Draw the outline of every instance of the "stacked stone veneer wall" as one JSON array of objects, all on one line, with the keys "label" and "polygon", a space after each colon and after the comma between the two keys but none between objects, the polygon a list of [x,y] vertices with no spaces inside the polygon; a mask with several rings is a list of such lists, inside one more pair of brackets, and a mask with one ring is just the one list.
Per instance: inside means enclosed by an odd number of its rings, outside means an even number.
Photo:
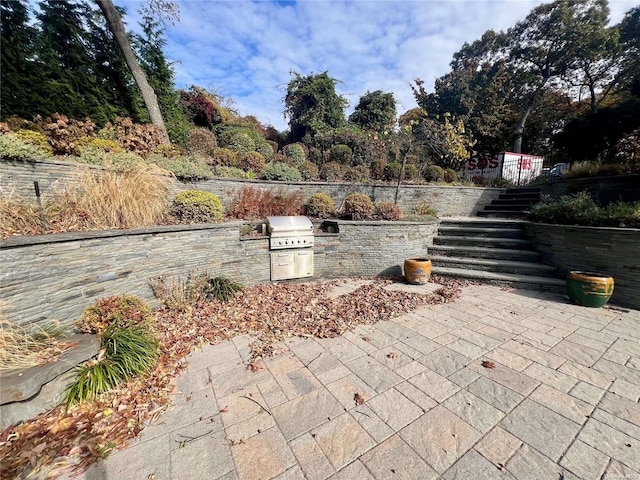
[{"label": "stacked stone veneer wall", "polygon": [[[10,238],[2,242],[2,263],[0,267],[0,300],[6,303],[4,309],[10,321],[20,324],[44,323],[57,319],[69,328],[86,307],[99,298],[123,294],[136,295],[157,306],[150,287],[150,279],[163,275],[170,277],[188,274],[192,269],[228,277],[247,284],[270,282],[270,253],[268,237],[240,237],[241,221],[210,225],[161,227],[123,231],[96,232]],[[437,229],[437,223],[379,222],[337,222],[338,233],[316,235],[314,251],[315,261],[315,278],[331,278],[345,276],[401,275],[401,265],[406,257],[425,256]]]},{"label": "stacked stone veneer wall", "polygon": [[606,177],[585,178],[564,180],[540,186],[542,193],[548,195],[553,198],[559,198],[560,196],[573,194],[581,192],[586,192],[597,202],[602,205],[606,205],[619,200],[630,202],[640,200],[640,174]]},{"label": "stacked stone veneer wall", "polygon": [[542,254],[544,262],[556,266],[563,275],[572,270],[591,271],[606,273],[614,278],[615,285],[611,303],[631,308],[640,309],[640,229],[634,229],[570,226],[530,223],[526,227],[530,237],[533,241],[537,250]]},{"label": "stacked stone veneer wall", "polygon": [[[196,189],[212,192],[219,196],[225,207],[229,206],[233,192],[247,186],[264,189],[281,189],[286,192],[303,191],[305,200],[315,193],[321,192],[330,195],[334,200],[336,207],[340,206],[347,195],[353,193],[363,193],[371,197],[374,202],[394,200],[395,186],[385,185],[313,182],[304,182],[288,183],[251,180],[217,179],[191,183],[172,180],[169,188],[173,196],[181,190]],[[101,170],[102,167],[84,165],[52,160],[40,161],[14,161],[0,159],[0,194],[5,195],[11,193],[34,199],[34,181],[38,181],[43,197],[51,196],[57,189],[76,182],[85,169]],[[398,204],[404,211],[409,211],[412,206],[426,202],[442,216],[472,216],[497,197],[501,190],[485,188],[449,186],[415,185],[402,185],[399,193]]]}]

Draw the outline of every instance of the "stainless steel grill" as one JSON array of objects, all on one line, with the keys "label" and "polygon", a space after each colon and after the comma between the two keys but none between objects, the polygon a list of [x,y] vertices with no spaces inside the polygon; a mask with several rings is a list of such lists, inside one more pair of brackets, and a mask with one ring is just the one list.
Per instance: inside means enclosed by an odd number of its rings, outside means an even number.
[{"label": "stainless steel grill", "polygon": [[270,236],[270,250],[309,247],[313,247],[314,243],[313,226],[312,222],[306,216],[269,216],[267,219],[268,228]]},{"label": "stainless steel grill", "polygon": [[267,220],[268,232],[270,236],[271,264],[271,280],[278,280],[309,277],[313,276],[314,271],[313,254],[314,236],[312,223],[306,216],[268,216]]}]

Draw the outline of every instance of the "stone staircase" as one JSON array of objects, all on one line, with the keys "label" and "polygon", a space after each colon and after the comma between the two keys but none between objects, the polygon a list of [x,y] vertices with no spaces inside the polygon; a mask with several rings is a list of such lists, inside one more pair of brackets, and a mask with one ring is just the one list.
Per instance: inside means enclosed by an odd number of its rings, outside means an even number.
[{"label": "stone staircase", "polygon": [[540,264],[541,255],[535,251],[524,230],[523,221],[517,220],[482,218],[444,218],[439,225],[438,232],[429,250],[433,273],[441,275],[482,281],[494,284],[558,292],[565,292],[565,280],[557,278],[555,267]]},{"label": "stone staircase", "polygon": [[507,189],[502,193],[482,210],[478,212],[478,216],[482,217],[505,218],[523,218],[530,206],[540,201],[540,189],[536,187],[525,187],[521,188],[515,188]]}]

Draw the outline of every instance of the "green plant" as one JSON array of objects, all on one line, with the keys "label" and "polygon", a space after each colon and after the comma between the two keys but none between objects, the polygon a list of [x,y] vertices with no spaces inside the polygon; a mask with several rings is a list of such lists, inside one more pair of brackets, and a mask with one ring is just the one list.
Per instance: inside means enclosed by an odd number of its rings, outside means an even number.
[{"label": "green plant", "polygon": [[266,167],[266,162],[264,157],[260,153],[253,151],[255,152],[250,152],[239,154],[238,159],[238,165],[240,169],[247,171],[251,171],[259,175],[263,172]]},{"label": "green plant", "polygon": [[329,162],[324,164],[320,167],[319,174],[320,179],[329,182],[338,180],[342,178],[342,172],[341,165],[335,162]]},{"label": "green plant", "polygon": [[72,405],[96,398],[100,395],[116,387],[133,376],[150,371],[155,365],[159,356],[159,350],[157,342],[147,332],[147,328],[140,326],[135,326],[123,328],[112,326],[105,331],[101,339],[101,350],[97,359],[75,369],[75,378],[66,388],[65,405],[68,410]]},{"label": "green plant", "polygon": [[318,178],[319,174],[319,170],[316,164],[309,161],[304,161],[298,168],[301,174],[303,180],[314,180]]},{"label": "green plant", "polygon": [[335,215],[335,208],[333,199],[329,195],[322,193],[315,193],[310,197],[306,207],[306,214],[312,217],[323,218],[329,218]]},{"label": "green plant", "polygon": [[148,163],[153,163],[166,170],[174,174],[178,179],[188,181],[205,180],[213,177],[213,173],[203,157],[196,155],[168,158],[157,155],[150,155],[148,159]]},{"label": "green plant", "polygon": [[350,164],[353,153],[350,147],[343,144],[339,144],[332,147],[329,152],[329,161],[341,164]]},{"label": "green plant", "polygon": [[382,201],[375,204],[376,214],[379,217],[384,220],[400,220],[402,217],[402,212],[399,206],[389,201]]},{"label": "green plant", "polygon": [[209,161],[212,165],[221,166],[234,167],[238,167],[238,160],[236,152],[233,151],[226,148],[215,148],[211,153],[211,157],[209,157]]},{"label": "green plant", "polygon": [[39,132],[31,130],[18,130],[14,135],[26,143],[37,146],[45,152],[50,156],[53,156],[53,149],[49,144],[45,135]]},{"label": "green plant", "polygon": [[583,163],[575,164],[569,170],[562,173],[563,178],[569,179],[590,177],[599,176],[608,176],[625,174],[629,169],[626,165],[618,163],[612,164],[602,164],[598,162],[585,162]]},{"label": "green plant", "polygon": [[458,175],[456,171],[451,168],[448,168],[444,170],[444,179],[447,183],[451,183],[459,181],[458,180]]},{"label": "green plant", "polygon": [[302,145],[303,144],[295,143],[294,144],[284,145],[283,150],[284,154],[289,158],[290,158],[295,166],[299,166],[306,161],[306,154],[305,150]]},{"label": "green plant", "polygon": [[13,133],[8,133],[0,135],[0,157],[12,160],[43,160],[51,157],[52,156],[40,147],[24,141]]},{"label": "green plant", "polygon": [[427,181],[432,182],[444,181],[444,169],[437,165],[429,165],[425,170],[424,177]]},{"label": "green plant", "polygon": [[[33,328],[17,325],[7,320],[4,315],[0,313],[0,370],[19,369],[40,365],[54,360],[63,350],[58,340],[65,335],[58,323],[51,323],[44,326],[37,326]],[[0,302],[1,308],[6,302]]]},{"label": "green plant", "polygon": [[376,159],[372,161],[370,166],[371,178],[375,180],[384,180],[384,176],[385,168],[387,164],[387,161],[383,159]]},{"label": "green plant", "polygon": [[419,175],[418,172],[418,167],[414,164],[407,164],[406,163],[404,172],[403,179],[408,180],[413,180],[417,179]]},{"label": "green plant", "polygon": [[223,166],[215,166],[213,170],[214,175],[219,177],[228,178],[236,178],[245,179],[249,178],[248,173],[241,169],[240,168]]},{"label": "green plant", "polygon": [[81,156],[75,158],[76,162],[103,166],[122,173],[136,171],[142,169],[146,164],[145,160],[137,154],[127,151],[109,152],[100,147],[89,146],[83,147]]},{"label": "green plant", "polygon": [[360,220],[369,219],[373,217],[375,211],[375,207],[371,199],[366,194],[355,193],[347,196],[344,201],[343,214],[354,220]]},{"label": "green plant", "polygon": [[626,135],[616,143],[613,159],[616,163],[625,165],[630,171],[640,171],[640,127],[631,133]]},{"label": "green plant", "polygon": [[268,165],[261,176],[266,180],[270,180],[290,182],[300,181],[302,177],[298,168],[279,162]]},{"label": "green plant", "polygon": [[225,147],[237,153],[246,153],[255,150],[255,142],[249,135],[249,134],[243,131],[229,130],[220,135],[219,139],[221,144]]},{"label": "green plant", "polygon": [[423,202],[413,206],[412,213],[422,216],[430,216],[437,217],[437,211],[433,208],[427,203]]},{"label": "green plant", "polygon": [[271,161],[273,157],[275,152],[273,146],[269,142],[265,141],[256,142],[256,146],[255,148],[256,152],[260,153],[264,157],[266,161]]},{"label": "green plant", "polygon": [[402,167],[400,163],[393,162],[386,165],[384,169],[384,180],[391,181],[396,180],[399,178]]},{"label": "green plant", "polygon": [[189,133],[186,147],[188,152],[192,154],[198,154],[207,156],[211,156],[218,145],[216,137],[214,133],[208,129],[199,127],[200,128],[195,128]]},{"label": "green plant", "polygon": [[205,284],[204,290],[203,292],[205,300],[209,301],[216,300],[222,302],[227,302],[235,296],[238,292],[242,291],[244,287],[241,284],[224,277],[216,276],[218,277],[208,278]]},{"label": "green plant", "polygon": [[154,155],[158,155],[163,157],[172,159],[174,158],[181,157],[186,155],[186,151],[182,148],[178,146],[170,144],[161,144],[154,148],[151,153]]},{"label": "green plant", "polygon": [[218,196],[209,192],[193,190],[186,190],[178,193],[173,201],[171,209],[171,213],[178,218],[181,222],[190,223],[209,223],[219,221],[223,216],[223,209],[222,204]]},{"label": "green plant", "polygon": [[359,165],[352,167],[347,167],[344,172],[343,179],[347,181],[354,182],[364,183],[370,180],[370,169],[363,165]]},{"label": "green plant", "polygon": [[86,308],[83,312],[81,317],[76,323],[77,328],[84,333],[95,334],[101,337],[107,329],[113,326],[118,329],[127,328],[134,326],[149,326],[152,316],[150,307],[142,300],[134,296],[123,295],[118,296],[103,298],[96,301],[94,305]]},{"label": "green plant", "polygon": [[573,195],[563,196],[556,200],[545,197],[542,202],[532,206],[529,217],[532,221],[556,224],[571,225],[625,227],[640,228],[640,202],[618,202],[612,203],[603,208],[597,205],[593,199],[584,191]]}]

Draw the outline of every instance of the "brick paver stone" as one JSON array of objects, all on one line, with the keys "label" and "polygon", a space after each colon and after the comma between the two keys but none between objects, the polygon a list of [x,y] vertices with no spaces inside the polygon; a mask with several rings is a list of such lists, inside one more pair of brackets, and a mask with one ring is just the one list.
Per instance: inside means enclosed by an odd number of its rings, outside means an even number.
[{"label": "brick paver stone", "polygon": [[544,479],[581,480],[556,463],[553,462],[533,448],[527,445],[523,445],[507,464],[507,471],[512,474],[519,480],[540,480]]},{"label": "brick paver stone", "polygon": [[466,390],[462,390],[445,400],[443,405],[479,431],[485,433],[492,429],[503,417],[504,413],[489,404]]},{"label": "brick paver stone", "polygon": [[415,421],[400,431],[400,436],[410,446],[433,468],[441,475],[466,452],[481,436],[479,432],[443,406],[439,405],[420,417]]},{"label": "brick paver stone", "polygon": [[530,396],[529,398],[550,409],[579,424],[584,424],[595,407],[588,403],[571,396],[553,388],[543,384],[538,387]]},{"label": "brick paver stone", "polygon": [[286,471],[295,464],[296,460],[280,431],[276,428],[272,428],[231,447],[240,480],[261,480],[267,478],[272,478]]},{"label": "brick paver stone", "polygon": [[485,355],[490,360],[501,364],[516,371],[520,372],[533,363],[533,361],[509,351],[501,348],[497,348]]},{"label": "brick paver stone", "polygon": [[511,411],[515,406],[521,402],[524,397],[508,388],[501,385],[486,377],[482,376],[475,381],[468,385],[466,389],[478,397],[482,399],[503,412],[507,413]]},{"label": "brick paver stone", "polygon": [[356,459],[365,452],[377,444],[349,413],[344,413],[312,431],[312,435],[335,469],[339,470]]},{"label": "brick paver stone", "polygon": [[357,376],[351,372],[350,374],[339,379],[327,385],[327,388],[344,408],[348,410],[357,406],[355,399],[355,395],[358,394],[362,401],[366,401],[375,396],[376,392]]},{"label": "brick paver stone", "polygon": [[497,425],[476,445],[475,449],[486,458],[497,466],[504,466],[522,444],[520,440]]},{"label": "brick paver stone", "polygon": [[262,397],[257,386],[251,386],[239,392],[219,398],[220,410],[221,410],[220,417],[224,426],[228,427],[251,417],[258,415],[263,415],[270,416],[265,412],[266,402]]},{"label": "brick paver stone", "polygon": [[590,367],[601,357],[603,351],[594,349],[581,345],[577,344],[568,340],[563,340],[549,350],[549,352],[572,360],[577,363]]},{"label": "brick paver stone", "polygon": [[[231,451],[223,430],[219,429],[213,433],[190,442],[188,438],[182,443],[174,443],[170,454],[171,468],[171,477],[175,479],[197,480],[203,478],[217,478],[232,471],[234,467]],[[145,464],[150,464],[149,458],[145,456],[144,460]],[[128,471],[133,471],[132,466],[128,465]]]},{"label": "brick paver stone", "polygon": [[477,452],[474,450],[470,450],[447,471],[443,476],[443,480],[465,480],[469,479],[478,480],[515,480],[514,477],[507,472],[499,469]]},{"label": "brick paver stone", "polygon": [[323,480],[335,473],[335,470],[314,439],[311,434],[307,433],[289,442],[289,445],[297,460],[304,474],[308,480]]},{"label": "brick paver stone", "polygon": [[444,377],[431,370],[425,370],[425,371],[409,379],[409,382],[438,402],[442,402],[455,393],[461,388],[452,382],[451,382]]},{"label": "brick paver stone", "polygon": [[596,408],[591,417],[592,418],[618,430],[635,439],[640,440],[640,427],[626,421],[621,418],[614,415],[599,408]]},{"label": "brick paver stone", "polygon": [[438,478],[438,474],[428,465],[398,436],[394,435],[371,450],[361,457],[361,461],[365,464],[368,470],[373,473],[376,480],[434,480]]},{"label": "brick paver stone", "polygon": [[640,385],[632,384],[621,379],[616,379],[610,389],[610,392],[614,393],[629,400],[633,402],[637,402],[640,397]]},{"label": "brick paver stone", "polygon": [[629,400],[619,395],[612,393],[606,393],[604,397],[601,401],[598,407],[631,423],[639,427],[640,427],[640,404],[634,401]]},{"label": "brick paver stone", "polygon": [[601,372],[594,369],[571,361],[567,361],[563,365],[559,367],[558,371],[564,373],[582,381],[603,389],[607,389],[614,380],[615,376],[609,373]]},{"label": "brick paver stone", "polygon": [[287,440],[292,439],[301,434],[306,432],[338,415],[343,412],[343,408],[326,389],[318,389],[306,395],[299,397],[277,406],[272,409],[272,413],[280,429]]},{"label": "brick paver stone", "polygon": [[581,478],[581,480],[600,480],[609,462],[609,457],[580,441],[575,441],[566,453],[560,463],[560,465],[566,468]]},{"label": "brick paver stone", "polygon": [[570,376],[534,362],[534,363],[525,369],[523,373],[524,373],[530,377],[535,379],[560,391],[566,392],[570,391],[577,382],[577,379]]},{"label": "brick paver stone", "polygon": [[447,376],[464,367],[470,363],[471,359],[452,350],[446,347],[442,347],[432,352],[417,360],[428,368],[443,376]]},{"label": "brick paver stone", "polygon": [[540,383],[536,380],[524,374],[500,364],[494,362],[495,364],[494,368],[487,368],[482,365],[483,357],[468,365],[468,368],[475,371],[508,388],[513,391],[525,396],[531,393]]},{"label": "brick paver stone", "polygon": [[362,480],[375,480],[374,478],[362,463],[358,460],[347,466],[330,478],[333,480],[351,480],[355,479]]},{"label": "brick paver stone", "polygon": [[292,399],[300,396],[305,395],[322,386],[320,382],[316,378],[307,368],[301,368],[276,377],[274,378],[288,399]]},{"label": "brick paver stone", "polygon": [[370,356],[362,357],[347,363],[346,366],[352,371],[361,379],[377,392],[379,393],[384,391],[403,381],[403,379],[393,371]]},{"label": "brick paver stone", "polygon": [[422,408],[415,404],[401,393],[395,389],[389,389],[368,401],[367,404],[378,416],[381,419],[395,431],[399,430],[420,416],[423,412]]},{"label": "brick paver stone", "polygon": [[392,435],[395,431],[385,423],[366,403],[353,409],[350,413],[354,418],[367,432],[376,442],[380,442]]},{"label": "brick paver stone", "polygon": [[500,425],[509,432],[546,455],[553,460],[557,461],[577,434],[580,429],[579,425],[529,399],[525,399],[522,403],[503,419]]},{"label": "brick paver stone", "polygon": [[589,383],[583,382],[579,382],[570,390],[569,394],[574,397],[584,401],[593,405],[596,405],[600,400],[606,391]]},{"label": "brick paver stone", "polygon": [[640,370],[638,370],[624,366],[618,364],[605,359],[601,359],[594,364],[593,368],[599,371],[622,379],[628,382],[636,385],[640,385]]}]

